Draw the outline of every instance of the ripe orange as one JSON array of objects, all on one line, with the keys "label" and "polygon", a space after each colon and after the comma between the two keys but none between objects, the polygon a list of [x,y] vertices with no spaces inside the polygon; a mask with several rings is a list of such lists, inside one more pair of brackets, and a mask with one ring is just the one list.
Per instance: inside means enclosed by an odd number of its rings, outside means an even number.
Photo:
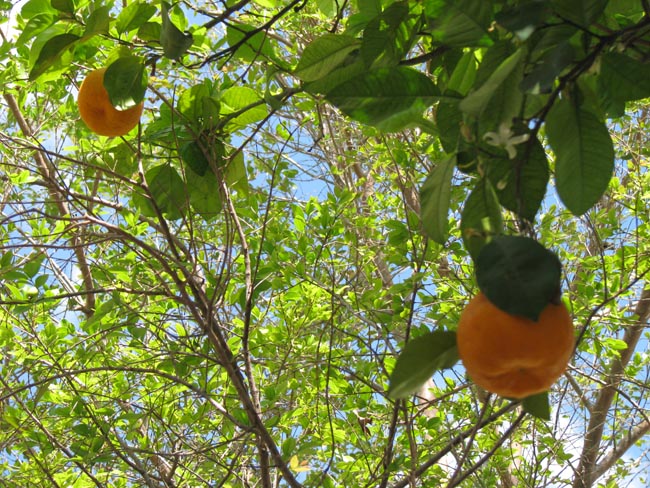
[{"label": "ripe orange", "polygon": [[574,348],[574,330],[571,318],[564,304],[549,304],[542,312],[537,322],[523,317],[509,314],[495,306],[483,293],[479,293],[471,300],[462,313],[457,330],[457,343],[459,355],[471,379],[484,389],[502,396],[519,399],[548,390],[553,383],[564,373]]},{"label": "ripe orange", "polygon": [[139,104],[126,110],[118,110],[111,104],[109,96],[103,84],[104,74],[107,68],[101,68],[90,72],[82,83],[78,94],[77,103],[80,115],[90,130],[100,135],[113,137],[125,135],[137,125],[142,114],[144,103]]}]

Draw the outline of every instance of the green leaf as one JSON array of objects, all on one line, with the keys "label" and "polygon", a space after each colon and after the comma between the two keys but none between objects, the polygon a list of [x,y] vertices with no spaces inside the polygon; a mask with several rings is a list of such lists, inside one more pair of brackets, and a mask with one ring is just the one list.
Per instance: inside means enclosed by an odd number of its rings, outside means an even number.
[{"label": "green leaf", "polygon": [[193,210],[203,217],[204,219],[209,220],[217,216],[222,211],[222,201],[217,178],[212,171],[207,171],[202,177],[191,170],[185,174],[189,196],[189,202]]},{"label": "green leaf", "polygon": [[458,360],[458,354],[456,344],[456,333],[452,331],[433,331],[413,339],[408,342],[398,358],[389,380],[388,396],[394,399],[405,398],[414,393],[438,370],[452,367]]},{"label": "green leaf", "polygon": [[492,42],[488,34],[488,29],[492,20],[493,10],[492,1],[488,0],[477,1],[473,0],[448,0],[444,2],[424,2],[425,13],[432,27],[431,32],[434,40],[445,45],[455,47],[478,46],[490,46]]},{"label": "green leaf", "polygon": [[451,186],[455,165],[455,158],[450,157],[437,164],[425,180],[420,190],[421,214],[421,220],[423,228],[426,233],[431,239],[440,244],[444,244],[448,236],[449,219],[448,218],[451,194]]},{"label": "green leaf", "polygon": [[546,2],[541,2],[536,0],[522,2],[513,6],[507,6],[501,11],[496,14],[495,19],[499,25],[514,33],[522,40],[526,40],[535,30],[538,26],[542,25],[547,17],[550,13],[550,9]]},{"label": "green leaf", "polygon": [[222,93],[220,98],[221,106],[221,114],[225,116],[229,119],[226,125],[227,128],[235,129],[242,128],[259,121],[265,118],[268,114],[268,110],[266,105],[258,94],[251,88],[243,86],[235,86],[226,90]]},{"label": "green leaf", "polygon": [[158,11],[154,5],[135,2],[131,2],[128,6],[121,10],[116,20],[115,26],[119,33],[127,33],[133,30],[138,29],[142,26]]},{"label": "green leaf", "polygon": [[237,23],[236,25],[230,24],[226,27],[226,36],[229,46],[235,49],[234,54],[237,58],[247,62],[262,61],[269,59],[274,59],[275,55],[269,38],[264,30],[260,30],[250,25]]},{"label": "green leaf", "polygon": [[559,44],[541,57],[536,66],[521,82],[521,89],[526,92],[535,94],[544,93],[549,93],[553,87],[557,78],[563,71],[568,66],[574,61],[575,55],[575,51],[572,45],[567,41]]},{"label": "green leaf", "polygon": [[552,0],[551,5],[556,14],[563,18],[571,21],[580,25],[587,26],[593,22],[601,15],[608,3],[608,0],[573,0],[569,1],[563,0]]},{"label": "green leaf", "polygon": [[480,289],[492,303],[509,314],[523,316],[536,321],[544,308],[558,297],[560,291],[561,263],[555,254],[533,239],[521,236],[498,236],[484,246],[475,262],[477,282]]},{"label": "green leaf", "polygon": [[74,34],[66,33],[52,37],[44,44],[34,65],[29,74],[29,81],[33,81],[55,64],[61,57],[63,53],[72,47],[81,37]]},{"label": "green leaf", "polygon": [[487,174],[495,189],[502,206],[528,220],[533,221],[540,207],[546,192],[549,180],[549,167],[547,158],[543,146],[536,140],[532,142],[528,141],[524,149],[519,151],[515,160],[505,158],[497,159],[491,159],[485,163],[488,169]]},{"label": "green leaf", "polygon": [[30,18],[16,41],[16,45],[20,45],[25,44],[34,37],[44,31],[55,23],[58,18],[50,13],[43,13]]},{"label": "green leaf", "polygon": [[520,48],[511,55],[506,58],[491,75],[483,85],[475,91],[469,94],[465,99],[460,102],[460,109],[464,112],[478,117],[494,95],[497,90],[519,64],[522,60],[524,53],[524,49]]},{"label": "green leaf", "polygon": [[447,84],[445,92],[450,91],[461,96],[466,96],[473,85],[476,77],[477,67],[476,56],[474,52],[466,52],[460,59],[454,68]]},{"label": "green leaf", "polygon": [[86,28],[83,36],[84,40],[91,38],[95,35],[108,33],[110,25],[110,7],[106,6],[101,6],[92,11],[86,22]]},{"label": "green leaf", "polygon": [[325,76],[340,65],[352,51],[357,50],[361,42],[349,36],[329,33],[316,39],[306,46],[302,54],[294,73],[297,77],[306,82],[317,80]]},{"label": "green leaf", "polygon": [[465,202],[462,212],[460,226],[462,239],[466,248],[475,261],[484,245],[489,242],[497,235],[501,234],[503,230],[503,221],[498,198],[488,178],[481,178]]},{"label": "green leaf", "polygon": [[161,5],[162,9],[162,27],[160,39],[164,54],[168,58],[174,60],[180,59],[189,49],[193,43],[193,36],[189,33],[184,33],[177,28],[172,22],[169,16],[169,12],[170,6],[163,1]]},{"label": "green leaf", "polygon": [[615,101],[627,101],[643,99],[650,97],[650,65],[638,61],[624,54],[614,52],[610,52],[602,56],[601,61],[601,67],[599,79],[599,84],[604,96]]},{"label": "green leaf", "polygon": [[537,418],[546,421],[550,420],[550,409],[548,392],[544,392],[524,398],[522,404],[523,410]]},{"label": "green leaf", "polygon": [[354,78],[338,86],[327,94],[327,99],[344,113],[353,119],[388,132],[401,130],[410,124],[417,122],[424,110],[433,104],[439,96],[439,92],[429,77],[414,69],[403,67],[384,68],[368,72]]},{"label": "green leaf", "polygon": [[561,200],[570,211],[576,215],[581,215],[598,202],[606,190],[614,170],[614,151],[612,141],[607,126],[591,113],[577,106],[572,100],[562,99],[554,104],[546,119],[546,131],[550,145],[556,156],[556,187]]},{"label": "green leaf", "polygon": [[143,59],[135,56],[128,56],[119,58],[108,66],[104,76],[104,85],[108,93],[112,105],[120,110],[124,110],[139,104],[144,98],[147,86],[147,79]]},{"label": "green leaf", "polygon": [[440,101],[435,110],[435,122],[438,130],[440,142],[445,152],[452,153],[457,151],[459,143],[461,125],[463,122],[463,114],[459,109],[459,105],[460,99],[455,99],[447,97]]},{"label": "green leaf", "polygon": [[360,54],[366,66],[376,68],[380,67],[395,66],[409,50],[411,46],[413,22],[409,22],[409,7],[407,2],[399,1],[390,5],[384,11],[369,22],[364,30]]},{"label": "green leaf", "polygon": [[243,151],[238,151],[235,155],[231,156],[225,171],[225,181],[230,187],[239,191],[244,194],[248,193],[249,188],[248,183],[245,161]]},{"label": "green leaf", "polygon": [[52,7],[61,12],[69,14],[74,14],[75,8],[73,0],[51,0]]},{"label": "green leaf", "polygon": [[[327,75],[320,79],[313,82],[305,83],[304,88],[308,93],[317,94],[326,94],[334,90],[334,88],[362,74],[367,72],[367,68],[359,58],[349,64],[344,63],[339,67],[335,69]],[[345,61],[351,61],[349,59]]]},{"label": "green leaf", "polygon": [[209,167],[209,162],[201,148],[200,144],[196,141],[192,141],[183,145],[180,149],[179,154],[183,163],[199,176],[204,176]]},{"label": "green leaf", "polygon": [[[185,184],[175,169],[168,164],[163,164],[150,169],[145,175],[146,181],[154,201],[163,214],[172,219],[177,219],[181,218],[187,206],[187,197]],[[192,172],[187,173],[192,175]]]}]

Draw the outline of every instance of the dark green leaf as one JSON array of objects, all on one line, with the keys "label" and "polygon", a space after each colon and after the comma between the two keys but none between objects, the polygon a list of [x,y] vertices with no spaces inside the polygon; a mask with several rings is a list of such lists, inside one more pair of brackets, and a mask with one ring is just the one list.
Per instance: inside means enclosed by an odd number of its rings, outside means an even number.
[{"label": "dark green leaf", "polygon": [[484,246],[476,260],[476,275],[479,288],[491,302],[501,309],[510,314],[523,316],[536,321],[542,310],[558,296],[560,290],[561,264],[556,255],[534,240],[523,236],[498,236]]},{"label": "dark green leaf", "polygon": [[112,105],[121,110],[127,109],[138,104],[143,100],[147,86],[147,79],[145,71],[144,59],[134,56],[126,56],[118,59],[109,65],[105,73],[104,79],[103,83],[109,95]]},{"label": "dark green leaf", "polygon": [[448,219],[451,191],[451,186],[453,174],[455,166],[455,158],[451,157],[439,163],[436,166],[426,179],[423,184],[420,191],[421,213],[421,220],[423,228],[427,235],[436,242],[443,245],[447,239],[449,223]]},{"label": "dark green leaf", "polygon": [[128,6],[121,10],[118,16],[115,24],[116,28],[119,33],[126,33],[139,28],[143,25],[158,11],[154,5],[135,2],[131,2]]},{"label": "dark green leaf", "polygon": [[551,146],[556,155],[556,185],[559,196],[568,209],[576,215],[581,215],[591,208],[601,197],[607,188],[614,170],[614,151],[612,141],[607,126],[591,113],[577,106],[572,100],[562,99],[557,101],[546,118],[546,132]]},{"label": "dark green leaf", "polygon": [[462,47],[469,46],[490,46],[492,42],[487,32],[492,20],[493,8],[491,0],[480,1],[470,0],[448,0],[444,2],[424,2],[425,13],[429,19],[429,23],[432,27],[431,33],[435,41],[445,45]]},{"label": "dark green leaf", "polygon": [[306,82],[318,80],[326,75],[339,66],[346,58],[350,53],[359,47],[359,41],[349,36],[334,34],[324,34],[305,47],[294,73],[297,77]]},{"label": "dark green leaf", "polygon": [[453,71],[446,86],[445,93],[452,92],[461,96],[466,96],[473,85],[476,77],[477,65],[475,53],[471,52],[467,52],[460,58]]},{"label": "dark green leaf", "polygon": [[162,26],[160,40],[165,56],[170,59],[177,60],[183,56],[193,44],[193,36],[189,33],[183,33],[174,25],[169,17],[169,12],[170,6],[162,1]]},{"label": "dark green leaf", "polygon": [[[167,164],[163,164],[155,167],[146,172],[145,178],[154,201],[163,214],[172,219],[177,219],[181,218],[186,209],[188,203],[185,184],[174,168]],[[192,172],[187,173],[192,175]]]},{"label": "dark green leaf", "polygon": [[29,74],[29,80],[33,81],[46,71],[58,61],[63,53],[67,51],[71,47],[81,38],[74,34],[67,33],[54,36],[44,44],[34,65]]},{"label": "dark green leaf", "polygon": [[198,142],[194,141],[184,144],[180,149],[179,154],[183,163],[186,165],[199,176],[204,176],[209,167],[209,162]]},{"label": "dark green leaf", "polygon": [[540,142],[536,140],[521,145],[516,158],[512,160],[504,158],[498,159],[492,159],[486,162],[488,169],[487,173],[496,191],[502,206],[528,220],[533,221],[540,207],[546,192],[549,179],[549,169],[546,154]]},{"label": "dark green leaf", "polygon": [[437,88],[427,76],[416,70],[404,67],[384,68],[365,73],[350,80],[338,86],[328,93],[327,98],[331,103],[353,119],[376,127],[387,132],[400,130],[417,121],[425,109],[432,105],[439,95]]},{"label": "dark green leaf", "polygon": [[61,12],[69,14],[74,14],[75,8],[73,0],[51,0],[52,7]]},{"label": "dark green leaf", "polygon": [[546,2],[536,0],[525,1],[513,6],[507,6],[495,16],[495,20],[502,26],[514,33],[522,40],[526,40],[535,30],[539,26],[543,23],[550,12],[550,10]]},{"label": "dark green leaf", "polygon": [[563,18],[571,21],[580,25],[587,26],[597,19],[604,10],[608,3],[608,0],[573,0],[569,1],[563,0],[552,0],[551,5],[556,14]]},{"label": "dark green leaf", "polygon": [[650,97],[650,65],[642,63],[624,54],[613,52],[602,55],[599,83],[604,96],[615,101],[627,101],[643,99]]},{"label": "dark green leaf", "polygon": [[445,152],[449,153],[453,153],[458,149],[461,125],[463,121],[463,115],[459,108],[459,103],[460,99],[456,99],[448,97],[441,100],[435,111],[435,121],[440,142]]},{"label": "dark green leaf", "polygon": [[562,71],[574,61],[575,51],[572,45],[567,41],[561,43],[541,57],[537,64],[537,67],[524,78],[521,84],[521,89],[526,92],[533,93],[546,93],[550,92],[554,85],[557,77],[562,73]]},{"label": "dark green leaf", "polygon": [[454,331],[433,331],[413,339],[408,342],[398,358],[389,381],[388,395],[394,399],[406,398],[415,392],[438,370],[452,367],[458,360],[458,354],[456,344],[456,335]]},{"label": "dark green leaf", "polygon": [[465,247],[475,261],[483,246],[497,235],[501,234],[503,230],[503,223],[500,205],[496,194],[488,178],[481,178],[476,185],[463,207],[460,226],[462,237]]},{"label": "dark green leaf", "polygon": [[523,399],[522,406],[524,411],[542,420],[546,421],[550,420],[550,407],[549,403],[548,392],[543,392]]},{"label": "dark green leaf", "polygon": [[510,75],[520,63],[523,58],[524,53],[524,49],[519,49],[503,61],[482,86],[475,91],[469,94],[460,104],[461,110],[472,115],[479,116],[497,90]]}]

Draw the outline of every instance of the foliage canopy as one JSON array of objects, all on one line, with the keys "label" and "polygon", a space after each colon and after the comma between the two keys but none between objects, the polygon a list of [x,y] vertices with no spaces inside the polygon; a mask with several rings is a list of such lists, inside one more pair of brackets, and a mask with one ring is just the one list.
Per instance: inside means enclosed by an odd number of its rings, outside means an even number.
[{"label": "foliage canopy", "polygon": [[[426,0],[260,0],[184,2],[65,0],[27,0],[16,6],[2,0],[0,168],[0,486],[114,487],[445,486],[616,486],[620,479],[645,484],[650,372],[646,331],[650,314],[650,177],[647,160],[650,84],[650,6],[642,0]],[[578,341],[570,369],[552,391],[517,403],[487,394],[469,383],[456,357],[455,328],[464,303],[480,289],[503,310],[534,318],[562,289],[573,315]],[[115,107],[146,103],[140,126],[123,138],[95,136],[79,119],[74,97],[87,71],[107,66],[104,84]]]}]

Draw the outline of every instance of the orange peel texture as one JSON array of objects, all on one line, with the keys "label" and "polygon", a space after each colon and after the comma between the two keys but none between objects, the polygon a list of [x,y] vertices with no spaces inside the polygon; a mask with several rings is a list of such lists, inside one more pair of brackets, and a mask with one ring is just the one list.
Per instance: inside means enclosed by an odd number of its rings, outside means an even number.
[{"label": "orange peel texture", "polygon": [[457,343],[459,355],[471,379],[478,385],[490,392],[506,397],[519,399],[548,390],[564,372],[572,355],[575,341],[573,324],[569,313],[564,304],[550,304],[544,309],[536,322],[526,318],[509,314],[495,306],[483,293],[479,293],[468,303],[461,316],[457,331]]},{"label": "orange peel texture", "polygon": [[81,84],[78,95],[77,102],[79,113],[82,119],[91,131],[99,135],[113,137],[125,135],[138,125],[144,106],[143,102],[126,110],[118,110],[111,104],[109,96],[103,84],[106,68],[101,68],[90,72]]}]

